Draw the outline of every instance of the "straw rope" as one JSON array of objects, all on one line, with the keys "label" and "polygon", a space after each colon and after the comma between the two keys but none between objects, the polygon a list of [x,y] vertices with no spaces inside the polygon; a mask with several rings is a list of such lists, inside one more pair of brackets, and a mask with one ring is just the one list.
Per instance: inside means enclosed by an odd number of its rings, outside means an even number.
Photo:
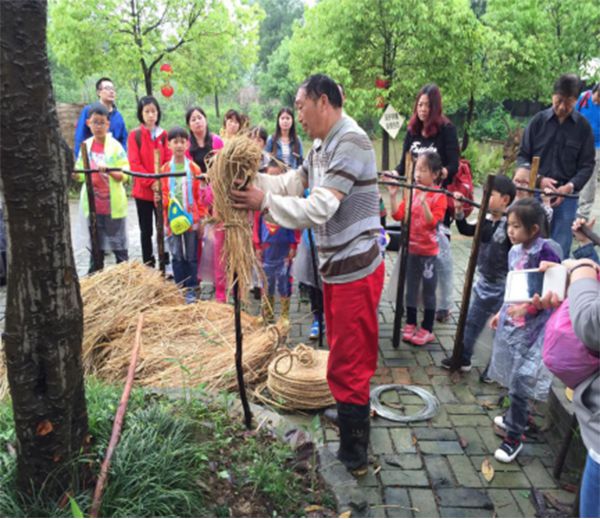
[{"label": "straw rope", "polygon": [[328,351],[316,350],[304,344],[300,344],[292,350],[282,350],[273,358],[268,368],[268,376],[266,385],[275,402],[279,402],[287,408],[296,409],[317,409],[329,406],[335,403],[330,391],[326,378],[328,355]]}]

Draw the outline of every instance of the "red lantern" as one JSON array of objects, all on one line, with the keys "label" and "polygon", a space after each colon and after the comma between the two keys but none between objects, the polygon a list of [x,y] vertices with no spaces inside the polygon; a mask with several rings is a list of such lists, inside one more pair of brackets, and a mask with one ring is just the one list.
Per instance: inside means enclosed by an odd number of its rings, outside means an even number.
[{"label": "red lantern", "polygon": [[161,92],[163,96],[168,98],[172,96],[174,93],[174,88],[168,83],[161,87]]},{"label": "red lantern", "polygon": [[171,73],[172,75],[173,71],[172,67],[169,63],[165,63],[160,66],[160,71],[170,75]]},{"label": "red lantern", "polygon": [[388,79],[378,77],[377,79],[376,77],[375,84],[376,88],[381,89],[385,89],[389,88],[390,83]]}]

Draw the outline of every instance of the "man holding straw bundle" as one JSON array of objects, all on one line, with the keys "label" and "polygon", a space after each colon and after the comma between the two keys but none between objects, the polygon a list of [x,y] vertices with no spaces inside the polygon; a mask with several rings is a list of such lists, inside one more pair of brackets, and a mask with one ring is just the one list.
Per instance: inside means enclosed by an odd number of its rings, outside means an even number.
[{"label": "man holding straw bundle", "polygon": [[[378,243],[380,228],[376,159],[372,145],[366,133],[350,118],[343,114],[341,96],[337,84],[328,76],[319,74],[309,77],[299,88],[295,101],[299,121],[310,138],[317,139],[301,167],[279,176],[258,175],[254,185],[243,191],[232,190],[233,208],[261,210],[276,223],[287,228],[314,228],[319,258],[319,268],[323,281],[325,318],[327,323],[327,338],[330,350],[327,374],[328,383],[337,405],[340,445],[338,457],[355,476],[366,474],[368,468],[369,416],[370,380],[376,370],[378,349],[378,306],[384,279],[384,267]],[[301,197],[308,186],[311,194],[306,198]]]}]

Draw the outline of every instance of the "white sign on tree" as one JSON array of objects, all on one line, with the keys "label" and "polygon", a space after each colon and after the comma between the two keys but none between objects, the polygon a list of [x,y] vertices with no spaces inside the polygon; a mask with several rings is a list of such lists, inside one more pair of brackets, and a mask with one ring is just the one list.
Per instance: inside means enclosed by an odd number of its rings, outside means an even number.
[{"label": "white sign on tree", "polygon": [[382,126],[386,132],[390,135],[392,139],[395,139],[401,128],[405,120],[406,119],[396,111],[391,104],[389,104],[383,114],[379,121],[380,126]]}]

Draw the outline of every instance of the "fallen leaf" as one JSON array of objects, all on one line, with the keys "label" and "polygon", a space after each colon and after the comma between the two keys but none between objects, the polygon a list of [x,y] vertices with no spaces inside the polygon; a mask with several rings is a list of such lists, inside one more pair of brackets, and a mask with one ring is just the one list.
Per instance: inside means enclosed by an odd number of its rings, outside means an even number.
[{"label": "fallen leaf", "polygon": [[48,420],[44,420],[37,425],[36,430],[36,435],[39,436],[45,436],[53,431],[53,427],[52,423]]},{"label": "fallen leaf", "polygon": [[572,402],[574,394],[574,390],[568,387],[566,388],[565,389],[565,395],[569,402]]},{"label": "fallen leaf", "polygon": [[344,512],[339,515],[340,518],[350,518],[352,513],[350,510]]},{"label": "fallen leaf", "polygon": [[417,445],[418,441],[416,436],[414,435],[412,435],[412,445],[415,446]]},{"label": "fallen leaf", "polygon": [[463,437],[459,437],[459,443],[461,447],[461,448],[466,449],[468,445],[469,445],[467,440]]},{"label": "fallen leaf", "polygon": [[318,511],[323,510],[323,507],[320,505],[309,505],[304,508],[305,513],[309,513]]},{"label": "fallen leaf", "polygon": [[577,493],[579,489],[577,485],[572,484],[568,483],[564,483],[562,486],[563,489],[568,492],[573,493]]},{"label": "fallen leaf", "polygon": [[483,408],[487,410],[492,410],[497,408],[498,407],[497,405],[490,401],[487,400],[481,403],[482,408]]},{"label": "fallen leaf", "polygon": [[379,465],[375,467],[373,471],[373,474],[376,475],[380,472],[382,467],[380,466],[382,465]]},{"label": "fallen leaf", "polygon": [[494,469],[488,458],[485,458],[482,463],[481,467],[481,471],[486,481],[490,482],[494,477]]}]

